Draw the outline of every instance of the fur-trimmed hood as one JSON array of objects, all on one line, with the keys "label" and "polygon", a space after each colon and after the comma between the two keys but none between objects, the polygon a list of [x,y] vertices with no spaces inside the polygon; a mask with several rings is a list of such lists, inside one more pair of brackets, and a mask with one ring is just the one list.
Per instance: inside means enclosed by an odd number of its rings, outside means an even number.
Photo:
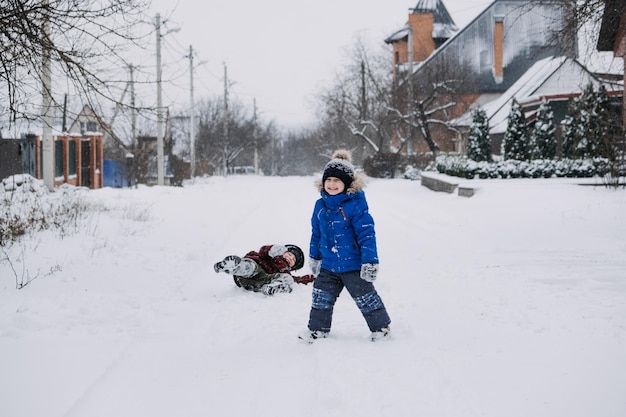
[{"label": "fur-trimmed hood", "polygon": [[[351,194],[355,194],[360,191],[364,190],[366,183],[366,176],[363,172],[355,173],[354,178],[350,186],[344,192],[349,195]],[[320,193],[324,191],[324,186],[322,181],[323,180],[319,179],[315,181],[315,187]]]},{"label": "fur-trimmed hood", "polygon": [[326,178],[333,177],[337,178],[343,182],[345,186],[344,192],[348,195],[352,195],[362,191],[365,185],[365,174],[356,172],[352,161],[351,152],[346,149],[339,149],[334,152],[330,160],[325,167],[321,179],[315,182],[316,187],[321,194],[324,190],[324,181]]}]

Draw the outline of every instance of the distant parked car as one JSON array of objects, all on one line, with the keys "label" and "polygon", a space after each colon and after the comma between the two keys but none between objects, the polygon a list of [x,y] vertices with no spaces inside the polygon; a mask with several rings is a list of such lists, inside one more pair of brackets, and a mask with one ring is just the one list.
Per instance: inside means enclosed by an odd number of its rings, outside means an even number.
[{"label": "distant parked car", "polygon": [[255,174],[255,170],[253,166],[235,166],[233,167],[229,167],[229,171],[228,169],[229,174],[240,175],[253,175]]}]

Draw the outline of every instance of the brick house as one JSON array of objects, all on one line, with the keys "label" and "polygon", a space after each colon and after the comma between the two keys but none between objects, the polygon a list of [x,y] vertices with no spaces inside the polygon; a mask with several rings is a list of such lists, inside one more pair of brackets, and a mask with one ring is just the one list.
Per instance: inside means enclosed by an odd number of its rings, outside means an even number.
[{"label": "brick house", "polygon": [[[580,95],[586,86],[591,85],[596,89],[604,83],[575,59],[559,56],[561,57],[549,57],[537,62],[516,81],[510,88],[497,98],[480,106],[485,111],[489,124],[489,130],[492,146],[492,154],[501,154],[501,145],[508,126],[508,119],[512,106],[513,99],[517,100],[524,112],[528,123],[534,121],[538,108],[544,99],[554,114],[554,122],[558,125],[568,113],[569,103],[571,99]],[[459,151],[466,151],[464,136],[469,131],[474,113],[470,110],[451,122],[459,131]],[[609,91],[613,96],[617,91]],[[556,136],[560,136],[559,130]]]},{"label": "brick house", "polygon": [[[575,43],[553,41],[565,22],[565,11],[562,4],[549,0],[495,0],[465,27],[458,31],[441,0],[419,0],[415,8],[411,10],[406,26],[384,40],[393,47],[394,74],[400,87],[405,84],[412,69],[411,83],[417,97],[432,88],[434,84],[455,81],[455,93],[448,95],[440,95],[435,105],[454,104],[444,112],[436,113],[431,116],[442,120],[452,120],[464,114],[473,106],[486,104],[498,98],[512,86],[536,63],[551,56],[575,57],[577,53]],[[441,126],[435,126],[431,132],[442,152],[462,151],[463,146],[458,133]],[[414,149],[417,153],[430,151],[425,142],[419,139]],[[413,63],[408,65],[409,43],[413,46]],[[413,39],[409,42],[408,35],[412,31]]]}]

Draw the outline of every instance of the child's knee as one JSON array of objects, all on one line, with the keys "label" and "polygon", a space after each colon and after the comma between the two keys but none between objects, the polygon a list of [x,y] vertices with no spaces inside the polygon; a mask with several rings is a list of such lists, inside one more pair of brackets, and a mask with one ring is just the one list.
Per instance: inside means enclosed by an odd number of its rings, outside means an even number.
[{"label": "child's knee", "polygon": [[355,298],[354,299],[359,309],[363,313],[369,313],[376,310],[380,309],[385,307],[382,300],[375,290]]},{"label": "child's knee", "polygon": [[328,310],[332,309],[337,298],[329,292],[316,288],[314,288],[312,292],[312,308],[322,310]]},{"label": "child's knee", "polygon": [[256,262],[251,259],[243,258],[237,266],[233,272],[234,275],[246,278],[250,278],[258,273],[258,266]]}]

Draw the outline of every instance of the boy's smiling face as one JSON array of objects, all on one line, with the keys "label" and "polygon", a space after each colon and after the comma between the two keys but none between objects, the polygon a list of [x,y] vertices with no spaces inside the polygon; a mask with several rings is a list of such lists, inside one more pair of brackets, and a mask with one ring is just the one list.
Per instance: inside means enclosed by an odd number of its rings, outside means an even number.
[{"label": "boy's smiling face", "polygon": [[333,177],[328,177],[324,183],[324,190],[330,195],[337,195],[341,193],[345,190],[345,185],[339,178]]},{"label": "boy's smiling face", "polygon": [[288,251],[283,254],[283,258],[285,259],[288,264],[290,268],[294,267],[294,266],[296,262],[296,258],[294,254],[289,251]]}]

